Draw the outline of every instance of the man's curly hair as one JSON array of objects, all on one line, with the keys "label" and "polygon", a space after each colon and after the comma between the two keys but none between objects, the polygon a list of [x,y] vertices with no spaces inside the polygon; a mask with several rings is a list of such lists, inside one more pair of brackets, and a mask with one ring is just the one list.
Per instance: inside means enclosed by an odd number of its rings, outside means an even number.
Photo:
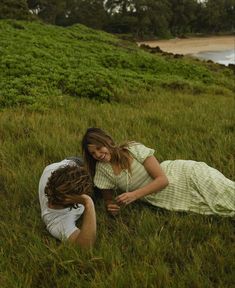
[{"label": "man's curly hair", "polygon": [[91,179],[85,169],[86,168],[76,165],[67,165],[56,170],[52,173],[47,182],[45,189],[45,193],[48,198],[49,203],[53,205],[61,205],[65,207],[72,207],[76,208],[78,203],[77,196],[84,194],[90,195],[92,192],[92,187],[93,187]]}]

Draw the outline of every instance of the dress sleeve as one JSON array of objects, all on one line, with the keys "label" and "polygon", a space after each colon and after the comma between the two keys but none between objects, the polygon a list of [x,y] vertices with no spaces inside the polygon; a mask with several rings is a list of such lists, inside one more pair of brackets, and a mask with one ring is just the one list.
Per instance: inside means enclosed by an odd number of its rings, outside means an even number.
[{"label": "dress sleeve", "polygon": [[141,163],[143,163],[147,157],[152,156],[154,154],[155,150],[147,147],[144,145],[139,143],[135,143],[130,146],[129,150],[135,159]]},{"label": "dress sleeve", "polygon": [[95,176],[94,178],[94,182],[95,186],[99,188],[100,189],[115,189],[115,180],[110,170],[110,169],[101,163],[97,163],[96,168]]}]

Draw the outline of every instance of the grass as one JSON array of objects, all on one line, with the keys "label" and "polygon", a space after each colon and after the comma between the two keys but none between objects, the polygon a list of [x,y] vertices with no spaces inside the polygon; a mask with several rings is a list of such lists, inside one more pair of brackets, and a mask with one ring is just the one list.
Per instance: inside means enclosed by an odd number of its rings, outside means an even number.
[{"label": "grass", "polygon": [[[79,155],[81,151],[80,142],[87,127],[96,126],[104,128],[119,142],[127,140],[135,140],[155,149],[157,158],[161,161],[169,159],[192,159],[206,162],[234,180],[235,170],[234,148],[235,138],[234,129],[235,125],[233,83],[230,71],[217,65],[202,63],[188,59],[168,59],[156,55],[157,67],[150,63],[155,56],[139,50],[135,47],[136,59],[132,68],[117,67],[113,70],[107,66],[105,74],[100,67],[101,80],[106,83],[107,77],[111,75],[114,94],[107,93],[105,97],[89,97],[90,94],[76,95],[73,90],[65,92],[52,78],[54,74],[46,68],[45,75],[35,74],[31,92],[23,95],[17,87],[8,102],[6,97],[12,90],[17,79],[23,83],[24,89],[31,86],[22,80],[24,73],[8,78],[6,73],[13,73],[14,67],[0,71],[3,80],[1,84],[2,108],[0,115],[0,206],[1,210],[0,223],[0,283],[2,288],[9,287],[60,287],[121,287],[180,287],[209,287],[232,288],[234,284],[235,255],[234,242],[234,219],[172,212],[154,208],[142,203],[136,203],[123,210],[120,216],[113,218],[106,215],[101,201],[96,201],[98,232],[96,245],[92,251],[83,251],[78,247],[56,241],[46,230],[40,218],[40,210],[37,192],[39,178],[46,165],[72,155]],[[104,50],[104,46],[119,40],[107,34],[76,26],[67,30],[35,23],[3,21],[5,39],[16,46],[24,45],[25,37],[33,37],[35,42],[40,43],[43,33],[55,55],[57,50],[52,44],[56,37],[60,37],[57,47],[64,43],[63,55],[72,53],[67,48],[67,32],[80,39],[78,51],[83,57],[91,36],[95,49],[88,51],[90,56],[86,60],[87,66],[85,70],[73,69],[72,58],[68,57],[67,75],[74,75],[74,79],[81,75],[82,82],[86,83],[90,62],[98,69]],[[198,74],[186,80],[185,71],[180,71],[182,67],[194,67]],[[16,50],[7,50],[1,45],[1,49],[19,64]],[[115,46],[114,55],[121,55],[129,44],[123,41],[126,48]],[[151,64],[153,68],[138,69],[139,60]],[[201,74],[202,69],[208,76],[212,83],[204,83]],[[35,84],[44,76],[47,90]],[[38,68],[36,61],[33,71],[29,66],[29,78]],[[49,53],[46,47],[41,47],[38,51],[44,54]],[[21,41],[17,30],[25,34]],[[57,75],[56,69],[52,62],[48,62]],[[32,101],[22,101],[22,94],[27,100],[30,96]],[[46,63],[51,56],[45,62],[40,57],[37,63]],[[23,26],[23,29],[12,27],[15,25]],[[28,48],[28,58],[33,49]],[[109,101],[105,100],[107,95],[111,95]],[[57,65],[60,59],[55,56]],[[146,81],[153,84],[145,86]],[[112,50],[108,53],[112,58]],[[160,72],[156,73],[158,65]],[[128,57],[127,62],[132,63]]]}]

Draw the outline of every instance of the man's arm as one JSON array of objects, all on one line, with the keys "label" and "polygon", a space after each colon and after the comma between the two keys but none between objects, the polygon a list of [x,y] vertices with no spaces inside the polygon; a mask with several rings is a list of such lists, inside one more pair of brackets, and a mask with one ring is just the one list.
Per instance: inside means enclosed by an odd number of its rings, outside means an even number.
[{"label": "man's arm", "polygon": [[69,242],[77,244],[83,248],[90,248],[94,245],[96,238],[96,216],[95,211],[94,204],[91,198],[87,195],[83,194],[84,195],[78,196],[78,203],[83,204],[85,208],[83,215],[83,218],[81,228],[72,233],[69,238],[68,237]]}]

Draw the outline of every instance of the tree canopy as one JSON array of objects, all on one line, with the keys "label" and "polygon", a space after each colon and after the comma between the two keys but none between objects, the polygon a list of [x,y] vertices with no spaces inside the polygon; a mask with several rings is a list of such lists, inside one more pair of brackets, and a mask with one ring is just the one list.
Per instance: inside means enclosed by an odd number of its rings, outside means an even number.
[{"label": "tree canopy", "polygon": [[10,18],[11,19],[24,20],[28,20],[32,17],[29,11],[27,3],[27,0],[1,0],[0,5],[0,19],[6,19]]},{"label": "tree canopy", "polygon": [[92,28],[105,30],[112,33],[131,34],[135,37],[142,38],[180,36],[189,33],[205,33],[234,32],[235,6],[235,0],[208,0],[204,1],[190,0],[92,0],[2,0],[0,4],[0,19],[6,18],[30,20],[34,16],[48,23],[56,25],[67,26],[80,23]]}]

